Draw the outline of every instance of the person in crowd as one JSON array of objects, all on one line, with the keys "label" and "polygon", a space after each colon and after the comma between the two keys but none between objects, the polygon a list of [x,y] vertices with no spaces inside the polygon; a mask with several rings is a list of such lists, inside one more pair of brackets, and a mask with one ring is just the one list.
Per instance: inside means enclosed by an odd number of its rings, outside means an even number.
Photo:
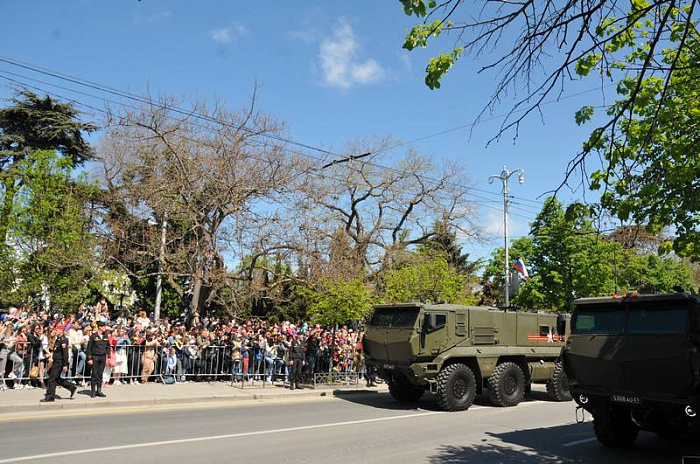
[{"label": "person in crowd", "polygon": [[[71,352],[71,362],[70,373],[73,378],[76,379],[83,374],[84,367],[86,356],[82,348],[83,342],[83,332],[76,316],[75,322],[71,324],[71,326],[68,331],[69,348]],[[84,312],[84,307],[82,304],[81,306]]]},{"label": "person in crowd", "polygon": [[306,341],[306,360],[307,372],[312,380],[315,372],[316,359],[319,347],[318,341],[315,332],[311,332],[308,337]]},{"label": "person in crowd", "polygon": [[137,317],[136,322],[144,329],[149,327],[151,322],[147,315],[146,311],[140,311],[139,314],[138,319]]},{"label": "person in crowd", "polygon": [[242,364],[241,349],[241,338],[240,334],[236,333],[233,338],[232,345],[231,353],[232,369],[231,376],[232,374],[232,381],[243,381],[243,377],[241,375]]},{"label": "person in crowd", "polygon": [[300,384],[302,383],[302,371],[306,356],[306,349],[303,338],[303,334],[299,332],[291,345],[291,364],[292,370],[290,382],[291,389],[300,388]]},{"label": "person in crowd", "polygon": [[14,330],[14,322],[11,320],[5,323],[5,329],[2,344],[4,348],[0,351],[0,355],[4,352],[6,353],[0,361],[2,367],[3,377],[8,363],[12,366],[8,378],[12,380],[12,389],[22,389],[23,387],[19,380],[22,378],[24,371],[24,363],[22,357],[22,350],[17,348],[18,343],[22,342]]},{"label": "person in crowd", "polygon": [[[41,361],[40,357],[43,350],[42,344],[43,328],[39,323],[34,323],[31,327],[27,336],[27,354],[24,360],[24,364],[25,372],[29,373],[30,379],[26,386],[26,389],[32,389],[36,387],[40,379],[43,379],[43,365],[40,367]],[[43,380],[41,382],[41,386],[43,386]]]},{"label": "person in crowd", "polygon": [[141,382],[145,384],[148,382],[149,378],[154,371],[155,367],[156,351],[160,344],[154,332],[149,332],[146,337],[142,359],[142,363]]},{"label": "person in crowd", "polygon": [[109,336],[105,332],[105,321],[97,321],[97,331],[91,335],[88,343],[86,356],[88,365],[91,365],[91,397],[106,397],[102,390],[103,373],[106,365],[106,359],[111,349],[110,347]]},{"label": "person in crowd", "polygon": [[95,316],[95,320],[98,321],[107,322],[109,319],[109,309],[108,304],[105,297],[101,297],[97,304],[96,304],[94,308]]},{"label": "person in crowd", "polygon": [[56,387],[59,385],[70,391],[70,399],[72,399],[77,389],[77,387],[62,376],[68,372],[69,362],[69,344],[68,340],[64,335],[64,325],[56,325],[56,332],[57,336],[49,363],[48,384],[45,396],[40,402],[54,402],[56,397]]},{"label": "person in crowd", "polygon": [[115,342],[115,365],[112,371],[114,379],[114,385],[121,385],[126,384],[126,380],[120,380],[121,376],[125,376],[128,375],[128,365],[127,348],[129,344],[129,339],[123,327],[119,326],[116,330],[113,337]]}]

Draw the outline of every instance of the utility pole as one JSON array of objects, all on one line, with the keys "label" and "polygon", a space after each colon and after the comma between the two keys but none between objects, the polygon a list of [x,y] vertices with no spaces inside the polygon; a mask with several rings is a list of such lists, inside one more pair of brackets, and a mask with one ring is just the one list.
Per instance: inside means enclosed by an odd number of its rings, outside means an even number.
[{"label": "utility pole", "polygon": [[504,208],[504,241],[505,255],[504,268],[505,290],[505,308],[509,308],[510,303],[509,299],[510,287],[509,246],[508,225],[508,214],[509,194],[508,181],[512,175],[518,173],[518,180],[520,185],[524,185],[524,170],[519,168],[512,171],[510,171],[504,166],[503,171],[498,175],[491,175],[489,178],[489,183],[493,183],[494,179],[498,179],[502,181],[503,186]]},{"label": "utility pole", "polygon": [[156,293],[154,313],[154,321],[160,320],[160,312],[162,296],[162,282],[165,248],[167,236],[167,225],[168,215],[166,210],[163,216],[161,227],[161,241],[159,255],[159,265],[156,286]]}]

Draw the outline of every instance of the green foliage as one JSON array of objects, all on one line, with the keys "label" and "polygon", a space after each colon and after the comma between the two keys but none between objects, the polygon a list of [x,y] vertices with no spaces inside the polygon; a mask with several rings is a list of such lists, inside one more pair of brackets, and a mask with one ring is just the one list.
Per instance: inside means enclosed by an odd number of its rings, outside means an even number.
[{"label": "green foliage", "polygon": [[[692,187],[700,176],[700,68],[696,62],[700,52],[700,44],[697,32],[691,32],[685,37],[684,21],[671,21],[671,40],[660,54],[659,66],[673,70],[668,80],[648,72],[640,82],[635,72],[645,65],[655,25],[651,20],[642,21],[640,16],[647,13],[648,3],[640,0],[632,0],[632,10],[626,22],[633,25],[629,33],[608,45],[608,52],[627,50],[626,57],[615,64],[619,70],[632,70],[618,82],[617,91],[619,98],[606,112],[611,116],[620,115],[615,127],[604,132],[601,128],[595,129],[584,144],[584,152],[595,151],[606,161],[602,169],[591,173],[591,190],[604,190],[601,196],[602,206],[610,210],[622,220],[638,224],[646,224],[649,232],[656,233],[666,227],[673,227],[677,236],[671,243],[663,244],[658,251],[663,254],[673,251],[678,255],[700,260],[700,189]],[[609,36],[624,25],[609,19],[595,31],[602,37]],[[590,120],[590,111],[583,109],[575,116],[579,124]],[[690,13],[687,6],[670,14],[673,19]],[[583,69],[590,58],[586,57],[578,63]]]},{"label": "green foliage", "polygon": [[20,301],[35,298],[38,293],[51,295],[54,304],[66,308],[76,307],[91,292],[90,283],[97,274],[96,240],[90,229],[92,224],[86,214],[86,203],[97,194],[95,187],[72,175],[71,161],[53,151],[36,151],[26,156],[12,167],[16,175],[21,181],[20,186],[13,196],[13,207],[7,229],[13,246],[7,269],[13,277],[3,283],[4,289]]},{"label": "green foliage", "polygon": [[440,88],[440,82],[443,75],[447,74],[449,70],[461,56],[463,52],[463,47],[456,47],[452,52],[439,55],[431,58],[427,67],[425,81],[426,85],[432,90]]},{"label": "green foliage", "polygon": [[[513,303],[526,308],[560,310],[569,310],[574,298],[607,295],[618,291],[630,291],[635,290],[646,293],[670,291],[677,285],[688,288],[691,281],[690,271],[682,262],[669,258],[663,259],[655,255],[639,255],[633,250],[626,250],[618,243],[596,232],[591,219],[589,208],[579,204],[570,205],[564,212],[563,206],[555,198],[549,198],[531,227],[530,236],[514,241],[511,251],[512,256],[521,255],[526,261],[532,278],[521,283],[520,291],[513,297]],[[493,286],[495,299],[501,298],[503,284],[503,249],[496,251],[484,274],[485,281]]]},{"label": "green foliage", "polygon": [[384,295],[386,300],[393,303],[410,301],[460,303],[466,303],[473,302],[474,298],[470,298],[465,292],[465,277],[458,272],[449,265],[444,253],[419,252],[412,254],[413,262],[405,264],[400,267],[386,271],[384,277],[385,291]]},{"label": "green foliage", "polygon": [[576,112],[575,116],[575,120],[578,125],[584,124],[586,122],[590,121],[594,113],[594,106],[586,105]]},{"label": "green foliage", "polygon": [[423,0],[400,0],[403,6],[405,14],[410,16],[415,14],[418,17],[426,17],[428,9],[436,8],[437,2],[434,0],[430,0],[427,2]]},{"label": "green foliage", "polygon": [[373,300],[373,294],[360,279],[339,279],[337,280],[324,280],[320,283],[318,291],[308,290],[309,298],[312,302],[309,312],[312,322],[330,325],[341,324],[353,321],[359,321],[368,316],[371,311]]}]

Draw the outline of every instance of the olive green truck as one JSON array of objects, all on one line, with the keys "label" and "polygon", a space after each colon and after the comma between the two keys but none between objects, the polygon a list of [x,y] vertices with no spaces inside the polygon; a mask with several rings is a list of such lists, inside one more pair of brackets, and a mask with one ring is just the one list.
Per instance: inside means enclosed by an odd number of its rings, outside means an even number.
[{"label": "olive green truck", "polygon": [[554,401],[570,401],[567,378],[563,371],[560,358],[569,329],[569,317],[550,313],[506,311],[491,307],[478,307],[441,304],[437,305],[412,303],[406,304],[376,306],[366,329],[363,344],[368,367],[377,369],[379,375],[387,381],[391,395],[399,402],[418,401],[426,390],[433,393],[441,410],[456,411],[468,409],[477,395],[487,390],[490,400],[497,406],[516,406],[533,383],[546,383],[548,393]]}]

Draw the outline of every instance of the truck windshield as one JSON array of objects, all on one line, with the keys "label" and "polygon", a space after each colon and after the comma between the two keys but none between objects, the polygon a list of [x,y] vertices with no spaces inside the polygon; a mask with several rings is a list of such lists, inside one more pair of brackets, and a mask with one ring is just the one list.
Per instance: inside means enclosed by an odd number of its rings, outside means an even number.
[{"label": "truck windshield", "polygon": [[414,327],[419,312],[419,308],[415,307],[416,308],[380,308],[376,309],[369,323],[370,326],[377,327],[399,327],[410,328]]},{"label": "truck windshield", "polygon": [[587,309],[578,309],[574,314],[572,326],[572,333],[577,334],[587,334],[606,335],[621,334],[624,321],[624,309],[618,305],[613,308]]}]

